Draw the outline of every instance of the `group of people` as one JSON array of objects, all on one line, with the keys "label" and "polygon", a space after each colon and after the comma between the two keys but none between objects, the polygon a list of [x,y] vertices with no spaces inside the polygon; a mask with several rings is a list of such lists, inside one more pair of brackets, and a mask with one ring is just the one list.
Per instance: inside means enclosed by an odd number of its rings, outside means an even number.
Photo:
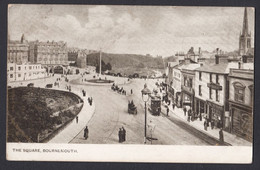
[{"label": "group of people", "polygon": [[88,97],[88,102],[90,106],[92,106],[93,100],[93,98],[92,97]]},{"label": "group of people", "polygon": [[124,127],[120,128],[119,129],[118,135],[119,137],[119,143],[121,143],[125,141],[126,141],[126,129],[125,131]]},{"label": "group of people", "polygon": [[126,95],[126,90],[122,89],[124,88],[122,86],[121,88],[116,85],[113,83],[111,87],[111,88],[113,91],[117,91],[119,94]]},{"label": "group of people", "polygon": [[70,91],[68,92],[71,92],[71,86],[70,85],[65,85],[67,86],[65,88]]},{"label": "group of people", "polygon": [[188,122],[193,121],[198,118],[198,115],[193,111],[191,107],[187,109],[187,108],[185,105],[183,109],[184,115],[185,117],[187,113],[187,120]]}]

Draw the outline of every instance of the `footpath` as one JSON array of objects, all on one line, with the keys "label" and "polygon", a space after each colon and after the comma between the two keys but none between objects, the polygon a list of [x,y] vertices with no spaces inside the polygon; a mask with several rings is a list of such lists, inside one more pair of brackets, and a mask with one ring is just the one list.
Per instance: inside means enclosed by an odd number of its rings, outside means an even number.
[{"label": "footpath", "polygon": [[[61,131],[47,143],[70,143],[86,126],[89,121],[93,115],[95,111],[95,104],[94,99],[91,107],[89,103],[88,102],[88,97],[91,97],[86,93],[85,97],[80,89],[72,86],[72,90],[71,92],[76,94],[76,95],[80,96],[83,101],[83,106],[81,110],[78,114],[78,122],[76,122],[76,118],[70,123]],[[53,88],[59,90],[61,89],[59,88]]]},{"label": "footpath", "polygon": [[[181,120],[187,124],[187,126],[190,126],[209,136],[214,138],[218,140],[219,138],[219,128],[210,129],[212,128],[208,126],[207,130],[204,130],[204,120],[200,121],[199,119],[192,121],[187,121],[187,113],[185,117],[184,112],[182,108],[177,108],[176,106],[173,110],[172,105],[170,105],[169,108],[169,112],[168,116],[171,117],[178,117],[180,121]],[[224,141],[229,144],[233,146],[252,146],[252,143],[241,138],[236,136],[236,135],[223,131],[224,137]],[[166,117],[166,104],[162,104],[162,112]]]}]

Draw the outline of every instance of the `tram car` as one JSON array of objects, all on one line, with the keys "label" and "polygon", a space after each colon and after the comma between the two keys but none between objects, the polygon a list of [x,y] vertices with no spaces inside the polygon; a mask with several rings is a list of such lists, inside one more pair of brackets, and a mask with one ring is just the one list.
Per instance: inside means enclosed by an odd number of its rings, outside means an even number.
[{"label": "tram car", "polygon": [[161,112],[161,97],[152,95],[150,96],[151,98],[150,102],[151,101],[148,105],[148,109],[151,113],[153,115],[159,116]]}]

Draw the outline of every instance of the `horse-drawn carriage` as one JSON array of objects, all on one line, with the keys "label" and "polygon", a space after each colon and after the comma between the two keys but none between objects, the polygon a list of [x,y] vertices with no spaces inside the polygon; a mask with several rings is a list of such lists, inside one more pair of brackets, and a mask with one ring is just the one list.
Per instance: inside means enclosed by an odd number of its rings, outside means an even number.
[{"label": "horse-drawn carriage", "polygon": [[134,104],[132,100],[131,102],[128,103],[128,113],[131,114],[135,114],[136,116],[137,112],[137,108]]},{"label": "horse-drawn carriage", "polygon": [[161,112],[161,97],[152,95],[150,96],[151,98],[151,103],[148,104],[148,110],[153,114],[151,115],[155,115],[159,116]]}]

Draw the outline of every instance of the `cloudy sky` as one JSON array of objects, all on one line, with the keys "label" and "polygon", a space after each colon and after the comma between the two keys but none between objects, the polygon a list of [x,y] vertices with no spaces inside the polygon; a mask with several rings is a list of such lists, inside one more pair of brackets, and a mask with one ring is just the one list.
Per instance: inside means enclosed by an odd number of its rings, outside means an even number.
[{"label": "cloudy sky", "polygon": [[[11,40],[19,40],[23,32],[27,40],[52,41],[66,41],[69,46],[97,50],[102,48],[102,51],[116,53],[150,54],[155,55],[169,56],[174,54],[178,51],[186,51],[191,47],[197,48],[200,47],[205,50],[211,51],[217,48],[227,51],[232,51],[238,49],[238,43],[240,31],[242,31],[244,8],[236,7],[188,7],[156,6],[107,6],[85,5],[12,5],[9,7],[8,20],[8,31]],[[252,37],[254,37],[254,8],[248,8],[249,29],[252,33]]]}]

